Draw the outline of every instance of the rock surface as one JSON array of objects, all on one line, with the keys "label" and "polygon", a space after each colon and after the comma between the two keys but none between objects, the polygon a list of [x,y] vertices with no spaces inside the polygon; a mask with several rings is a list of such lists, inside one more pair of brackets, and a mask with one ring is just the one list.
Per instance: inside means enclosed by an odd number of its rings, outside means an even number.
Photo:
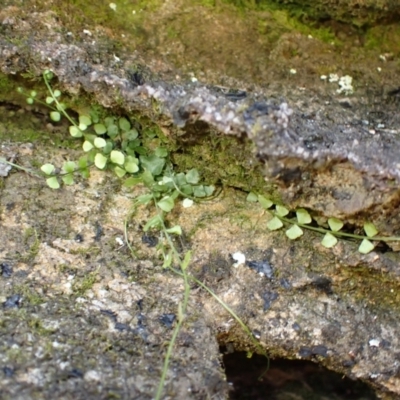
[{"label": "rock surface", "polygon": [[[189,213],[182,210],[175,217],[186,233],[191,231],[190,246],[195,253],[190,272],[205,282],[246,322],[272,356],[311,359],[348,376],[371,383],[383,397],[400,395],[398,322],[399,318],[399,256],[394,252],[378,250],[367,255],[359,254],[355,243],[341,242],[331,251],[321,246],[319,237],[309,232],[299,241],[289,243],[283,232],[271,233],[265,229],[268,218],[257,205],[246,202],[241,190],[268,191],[290,208],[307,207],[322,221],[334,215],[359,228],[366,219],[374,222],[382,234],[399,235],[399,99],[392,73],[399,74],[396,54],[365,53],[357,63],[355,45],[337,47],[297,33],[283,33],[269,54],[270,66],[260,74],[272,76],[267,86],[228,77],[201,82],[192,74],[179,73],[163,59],[154,57],[148,70],[136,67],[152,55],[129,54],[128,48],[116,55],[111,45],[114,33],[96,26],[77,31],[59,21],[54,10],[30,12],[11,6],[0,11],[2,34],[0,45],[0,67],[9,90],[1,94],[4,104],[22,104],[12,89],[21,84],[21,73],[37,77],[48,67],[56,74],[63,89],[75,96],[84,92],[101,105],[152,118],[179,149],[190,154],[219,140],[227,140],[215,148],[233,157],[219,169],[216,180],[225,184],[224,197],[209,204],[199,204]],[[26,398],[66,393],[72,398],[101,398],[114,395],[124,398],[152,398],[164,359],[161,352],[170,335],[170,327],[159,319],[175,313],[182,291],[180,279],[162,269],[155,250],[141,244],[141,226],[150,215],[145,209],[131,223],[130,240],[142,254],[139,260],[132,260],[125,246],[119,245],[132,198],[138,193],[121,190],[119,183],[105,174],[95,174],[88,182],[54,192],[42,182],[21,172],[5,177],[1,190],[1,258],[3,275],[0,282],[4,312],[2,335],[7,338],[1,351],[5,379],[1,385],[6,398]],[[247,338],[208,294],[195,289],[191,298],[187,325],[180,335],[167,380],[164,398],[223,398],[227,396],[215,331],[219,331],[219,344],[232,341],[239,350],[252,347]],[[1,154],[30,166],[33,159],[40,163],[72,157],[74,150],[57,150],[48,145],[34,144],[34,150],[5,142]],[[230,256],[240,250],[250,263],[234,268]],[[189,168],[202,162],[212,170],[213,162],[203,154],[182,166]],[[340,68],[339,58],[348,51],[352,69]],[[2,139],[19,126],[11,121],[2,126]],[[261,276],[251,266],[268,263],[270,272]],[[239,182],[229,165],[236,165],[245,177]],[[355,75],[354,83],[342,78],[352,71]],[[227,89],[221,82],[235,85]]]}]

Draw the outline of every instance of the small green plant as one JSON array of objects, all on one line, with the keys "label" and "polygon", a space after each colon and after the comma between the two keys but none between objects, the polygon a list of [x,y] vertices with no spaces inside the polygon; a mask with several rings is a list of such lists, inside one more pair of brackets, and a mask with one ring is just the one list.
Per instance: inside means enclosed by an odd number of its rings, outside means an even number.
[{"label": "small green plant", "polygon": [[[143,182],[160,199],[159,204],[161,209],[168,213],[173,207],[174,200],[179,196],[195,199],[208,197],[213,194],[215,187],[200,184],[200,175],[196,168],[184,173],[175,174],[172,170],[172,165],[168,162],[169,154],[168,149],[159,144],[160,140],[155,139],[154,131],[144,131],[140,133],[126,117],[107,116],[102,119],[94,107],[87,111],[80,113],[76,122],[68,113],[66,103],[61,101],[62,95],[59,90],[53,90],[50,82],[54,77],[52,71],[46,70],[43,74],[43,79],[49,93],[44,102],[39,99],[35,90],[26,94],[22,88],[18,88],[18,92],[25,95],[28,104],[41,103],[50,108],[50,119],[55,122],[59,122],[63,116],[70,122],[69,131],[71,136],[82,141],[82,148],[85,153],[78,161],[65,161],[60,170],[50,163],[42,165],[41,170],[45,175],[48,186],[54,189],[59,189],[61,182],[71,186],[74,182],[74,175],[78,173],[85,179],[89,176],[90,167],[94,166],[101,170],[110,169],[120,178],[128,177],[124,185],[129,187]],[[143,145],[144,136],[153,140],[157,145],[151,149]]]},{"label": "small green plant", "polygon": [[[341,231],[344,225],[342,221],[333,217],[328,219],[328,224],[329,228],[318,226],[311,226],[313,219],[309,212],[302,207],[294,211],[296,216],[295,218],[288,218],[290,211],[285,207],[279,204],[275,205],[271,200],[261,195],[250,192],[247,197],[247,201],[254,202],[258,202],[266,211],[272,215],[272,219],[267,222],[267,228],[272,231],[278,230],[284,227],[284,223],[291,224],[285,233],[289,239],[294,240],[304,235],[303,228],[324,234],[321,244],[327,248],[333,248],[337,243],[339,238],[345,238],[361,240],[358,251],[363,254],[367,254],[372,251],[375,247],[372,241],[381,241],[385,242],[394,241],[400,241],[400,237],[390,237],[376,236],[378,231],[372,222],[365,222],[363,228],[366,235],[360,235]],[[276,208],[272,209],[273,205]]]},{"label": "small green plant", "polygon": [[[61,184],[72,185],[76,174],[80,174],[84,178],[89,177],[89,170],[93,166],[101,170],[110,169],[120,178],[126,178],[123,185],[128,188],[141,183],[148,189],[146,193],[134,198],[132,214],[139,207],[153,204],[155,212],[143,227],[144,231],[159,230],[161,238],[158,248],[162,255],[163,267],[172,271],[183,279],[184,287],[184,296],[178,307],[178,316],[164,360],[164,364],[155,399],[161,399],[170,360],[177,337],[184,321],[187,310],[190,291],[189,281],[193,281],[205,290],[231,314],[249,337],[255,349],[266,357],[269,366],[269,360],[265,351],[245,324],[232,309],[209,288],[188,273],[192,254],[190,250],[182,255],[176,248],[172,235],[179,236],[183,233],[180,225],[167,226],[166,217],[173,209],[178,198],[183,199],[182,207],[191,207],[195,201],[205,200],[214,195],[215,186],[200,184],[200,172],[195,168],[185,172],[175,172],[169,160],[168,150],[155,141],[157,145],[150,148],[143,145],[143,135],[148,135],[147,139],[155,139],[154,131],[139,132],[127,118],[123,117],[108,116],[102,119],[94,108],[87,112],[80,114],[76,122],[67,112],[67,106],[61,99],[61,91],[52,89],[50,82],[54,74],[47,70],[42,75],[49,94],[44,101],[39,100],[36,92],[25,93],[22,88],[17,90],[26,96],[28,104],[39,102],[49,107],[51,120],[58,123],[63,116],[70,122],[69,131],[70,135],[82,141],[82,149],[86,154],[77,161],[65,161],[60,170],[50,163],[42,165],[41,170],[45,176],[47,185],[54,190],[60,188]],[[83,291],[92,286],[97,274],[91,274],[82,283],[79,289]],[[129,242],[127,230],[129,220],[125,220],[125,240],[134,258],[136,254]],[[30,173],[34,171],[0,160]]]}]

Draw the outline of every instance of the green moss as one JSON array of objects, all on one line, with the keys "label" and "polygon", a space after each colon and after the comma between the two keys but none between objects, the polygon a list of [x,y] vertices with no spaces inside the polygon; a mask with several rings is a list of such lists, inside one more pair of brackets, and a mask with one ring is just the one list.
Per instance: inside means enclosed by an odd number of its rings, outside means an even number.
[{"label": "green moss", "polygon": [[310,35],[327,43],[332,43],[339,44],[340,42],[332,31],[329,27],[318,26],[314,23],[310,22],[306,23],[302,22],[299,16],[291,15],[289,11],[280,9],[274,9],[274,8],[270,10],[273,18],[278,26],[276,30],[279,34],[279,27],[283,28],[288,31],[296,31],[305,35]]},{"label": "green moss", "polygon": [[77,279],[75,282],[73,286],[73,292],[78,296],[82,296],[84,295],[86,291],[90,290],[93,286],[97,279],[98,272],[96,271],[95,271],[88,274],[82,279],[81,280]]},{"label": "green moss", "polygon": [[[92,246],[81,248],[74,250],[75,249],[70,250],[70,253],[76,255],[86,255],[95,256],[99,255],[101,251],[100,247],[93,245]],[[64,271],[66,267],[71,268],[70,266],[64,266],[60,268]]]},{"label": "green moss", "polygon": [[30,306],[34,306],[39,305],[45,302],[46,302],[46,300],[44,296],[38,293],[31,287],[27,284],[15,284],[13,288],[14,292],[19,294],[23,299],[24,305],[29,304]]},{"label": "green moss", "polygon": [[23,262],[29,262],[33,261],[36,256],[37,255],[39,250],[40,242],[36,229],[32,228],[27,228],[24,233],[23,236],[23,242],[25,246],[25,247],[29,247],[26,253],[20,256],[20,261]]},{"label": "green moss", "polygon": [[[208,184],[221,184],[243,189],[247,191],[253,190],[257,192],[263,192],[268,189],[262,174],[261,165],[248,154],[252,154],[252,144],[249,142],[243,142],[238,139],[221,135],[214,132],[204,133],[205,127],[201,127],[190,127],[187,134],[177,139],[177,151],[171,155],[173,162],[177,165],[179,170],[186,171],[196,167],[202,174],[202,180]],[[203,129],[202,133],[199,132]]]},{"label": "green moss", "polygon": [[[139,33],[143,33],[142,23],[148,14],[158,9],[164,2],[160,0],[142,0],[133,2],[128,0],[124,0],[117,3],[117,7],[115,11],[109,7],[109,2],[97,3],[99,2],[88,2],[84,0],[74,0],[67,2],[60,0],[47,4],[40,5],[48,11],[49,8],[56,13],[59,18],[72,30],[79,32],[91,26],[100,26],[112,28],[116,35],[115,36],[121,38],[122,32],[127,39],[123,45],[121,40],[112,40],[104,37],[102,42],[103,52],[111,54],[125,47],[129,47],[132,51],[143,38]],[[103,55],[99,54],[100,58]]]},{"label": "green moss", "polygon": [[370,26],[374,24],[386,14],[385,6],[380,5],[378,1],[371,6],[369,2],[360,3],[358,8],[353,7],[354,11],[349,13],[349,5],[343,6],[336,1],[326,1],[304,0],[300,2],[296,0],[224,0],[225,3],[229,3],[242,10],[266,10],[270,11],[277,10],[284,10],[291,17],[303,22],[310,23],[331,20],[338,21],[342,23],[351,24],[357,27],[361,27]]},{"label": "green moss", "polygon": [[390,275],[381,273],[381,272],[372,270],[367,266],[352,267],[347,269],[342,272],[343,278],[340,285],[334,288],[344,296],[349,296],[367,305],[378,312],[386,310],[400,309],[400,285],[396,280],[392,279]]},{"label": "green moss", "polygon": [[12,93],[16,90],[16,86],[15,81],[14,81],[7,75],[0,73],[0,100],[4,101],[5,96],[7,96],[8,97],[10,93]]},{"label": "green moss", "polygon": [[[39,336],[47,336],[52,334],[56,330],[48,329],[44,328],[40,319],[32,317],[32,318],[27,321],[27,324],[33,334],[35,334]],[[51,351],[51,345],[49,342],[50,348]]]},{"label": "green moss", "polygon": [[5,354],[5,358],[11,363],[17,364],[22,364],[26,362],[27,360],[28,355],[25,351],[23,347],[19,347],[15,346],[10,348],[6,350]]},{"label": "green moss", "polygon": [[382,53],[391,53],[395,55],[400,53],[400,26],[397,24],[390,25],[382,25],[374,27],[368,29],[365,35],[365,49],[377,49]]}]

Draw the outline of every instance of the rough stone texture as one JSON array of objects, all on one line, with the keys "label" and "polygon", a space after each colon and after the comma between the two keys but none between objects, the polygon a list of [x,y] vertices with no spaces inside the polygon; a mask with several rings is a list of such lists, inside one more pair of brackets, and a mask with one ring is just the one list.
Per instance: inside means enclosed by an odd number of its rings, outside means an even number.
[{"label": "rough stone texture", "polygon": [[[153,399],[160,378],[166,344],[170,340],[173,323],[162,323],[165,314],[177,316],[177,305],[183,295],[181,281],[175,276],[165,273],[159,264],[144,258],[155,254],[155,250],[148,249],[141,239],[142,233],[139,222],[147,215],[137,214],[130,230],[130,238],[136,250],[142,252],[142,260],[132,260],[124,240],[124,220],[130,215],[132,192],[117,193],[115,183],[104,174],[94,172],[89,181],[59,192],[51,190],[44,183],[22,173],[13,174],[7,177],[1,191],[0,269],[1,347],[0,365],[2,370],[0,385],[1,398],[25,400],[36,398],[95,399],[104,398]],[[196,297],[191,297],[187,317],[190,321],[179,334],[162,396],[167,399],[206,398],[224,399],[227,395],[227,386],[221,366],[217,341],[211,325],[198,308]],[[49,157],[53,150],[35,147],[35,158]],[[8,146],[3,143],[2,156],[8,151],[23,157],[17,146]],[[24,164],[34,155],[32,151],[24,154]],[[52,161],[56,162],[60,155],[55,155]]]},{"label": "rough stone texture", "polygon": [[[251,91],[229,89],[195,82],[183,84],[168,80],[146,79],[131,70],[139,55],[119,57],[102,52],[100,39],[83,34],[73,39],[52,12],[34,12],[21,18],[18,7],[1,10],[0,69],[8,77],[28,72],[35,77],[49,67],[70,94],[88,93],[102,105],[145,114],[160,124],[173,141],[197,126],[199,133],[227,134],[253,143],[256,156],[264,163],[267,180],[277,185],[276,193],[289,207],[306,206],[324,218],[334,216],[360,226],[367,217],[385,234],[399,234],[399,103],[396,88],[373,82],[373,75],[360,78],[356,97],[342,92],[336,83],[303,87],[301,79],[285,88],[285,79],[265,88],[254,87]],[[2,362],[6,368],[16,369],[16,377],[3,382],[6,398],[30,398],[33,394],[44,397],[65,392],[73,398],[119,395],[124,398],[151,398],[163,362],[159,352],[171,333],[159,323],[160,314],[174,312],[181,283],[160,268],[153,253],[144,253],[154,261],[132,261],[126,253],[118,255],[115,238],[123,229],[128,193],[117,194],[102,181],[63,190],[62,200],[43,184],[20,173],[7,177],[1,196],[2,205],[1,258],[17,272],[1,280],[4,312]],[[244,203],[244,196],[228,188],[224,199],[212,205],[199,205],[188,215],[182,212],[176,218],[186,232],[192,232],[191,245],[195,253],[191,272],[208,283],[243,319],[253,331],[257,331],[272,356],[311,359],[348,376],[370,382],[382,396],[400,396],[398,323],[399,319],[399,256],[393,252],[376,252],[361,256],[353,243],[342,242],[331,251],[320,246],[320,238],[308,232],[301,241],[289,244],[283,233],[265,232],[266,217],[257,206]],[[199,291],[192,296],[188,324],[180,338],[165,389],[171,398],[223,398],[226,394],[213,328],[241,348],[252,347],[230,318],[206,293]],[[274,274],[268,279],[243,265],[233,269],[230,254],[242,250],[249,261],[270,263]],[[283,37],[269,57],[277,59],[294,45],[315,46],[314,40],[295,35]],[[84,232],[91,246],[80,248],[74,241],[75,234]],[[98,279],[87,288],[76,279],[88,276]],[[45,153],[38,158],[61,160],[63,154]],[[17,102],[15,94],[3,93],[2,100]],[[140,242],[140,227],[136,226],[132,241]],[[142,313],[146,317],[148,336],[143,331]],[[214,275],[217,266],[216,253],[223,267]],[[108,222],[102,238],[98,228]],[[38,200],[50,206],[43,211]],[[10,148],[11,157],[21,150]],[[126,277],[132,270],[136,272],[131,280]],[[144,211],[139,223],[148,217]],[[135,374],[127,373],[135,365]]]},{"label": "rough stone texture", "polygon": [[[71,93],[77,93],[82,89],[91,94],[104,106],[115,106],[117,97],[128,110],[139,110],[160,121],[166,116],[180,129],[202,120],[221,133],[249,137],[256,145],[258,158],[265,163],[266,175],[269,181],[282,187],[278,195],[291,209],[300,206],[309,208],[325,218],[336,216],[360,227],[366,219],[373,222],[384,235],[400,235],[400,193],[396,183],[400,183],[399,143],[398,138],[400,122],[397,90],[386,90],[382,93],[382,89],[369,80],[360,83],[356,96],[349,98],[344,89],[338,98],[339,86],[334,83],[328,92],[311,93],[311,98],[301,90],[285,91],[285,102],[265,98],[269,94],[278,97],[270,90],[265,94],[258,92],[247,94],[243,91],[228,91],[202,85],[197,83],[184,85],[151,82],[138,86],[138,82],[130,74],[130,67],[136,59],[117,60],[104,55],[101,64],[93,63],[93,53],[97,53],[91,38],[80,45],[66,43],[65,35],[57,34],[53,30],[45,36],[52,39],[44,42],[30,37],[28,42],[19,47],[4,39],[0,50],[2,56],[1,67],[3,73],[12,74],[21,73],[28,67],[38,73],[46,68],[51,68]],[[48,30],[56,22],[52,13],[31,15],[30,24]],[[28,21],[11,20],[6,17],[2,24],[14,34],[20,30],[22,36],[30,27]],[[158,101],[161,115],[152,108],[152,98]],[[41,29],[36,29],[37,35],[41,35]],[[238,160],[245,165],[246,160]]]}]

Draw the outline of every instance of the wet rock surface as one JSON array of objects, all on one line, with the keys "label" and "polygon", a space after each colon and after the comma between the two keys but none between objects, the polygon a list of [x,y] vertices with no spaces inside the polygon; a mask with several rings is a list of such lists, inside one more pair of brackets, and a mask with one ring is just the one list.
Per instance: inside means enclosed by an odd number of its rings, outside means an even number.
[{"label": "wet rock surface", "polygon": [[[390,251],[359,255],[356,244],[342,241],[333,249],[322,248],[319,237],[307,232],[300,241],[289,242],[283,232],[271,233],[265,228],[268,218],[257,205],[245,202],[245,194],[234,189],[270,190],[289,207],[305,206],[324,219],[333,215],[359,227],[367,219],[375,223],[383,234],[399,234],[399,101],[392,74],[398,72],[396,55],[386,56],[386,71],[378,72],[379,58],[375,53],[369,66],[355,65],[355,87],[329,76],[329,52],[337,51],[311,38],[295,33],[283,35],[269,55],[271,83],[263,86],[224,77],[223,81],[233,84],[227,87],[189,78],[183,83],[163,59],[152,62],[148,75],[136,67],[147,58],[121,50],[118,57],[110,48],[110,33],[104,28],[72,32],[58,20],[56,12],[39,10],[29,13],[11,5],[1,11],[0,68],[12,89],[21,84],[21,73],[36,77],[49,67],[72,97],[85,92],[102,105],[151,118],[183,152],[197,145],[206,147],[216,138],[229,138],[221,147],[250,178],[237,185],[226,161],[217,180],[225,184],[222,196],[207,204],[200,204],[188,213],[183,208],[174,216],[186,232],[191,232],[189,245],[195,253],[190,272],[210,286],[258,335],[271,356],[304,359],[320,363],[353,379],[369,382],[387,399],[400,394],[398,321],[399,317],[399,256]],[[150,239],[144,240],[140,225],[149,217],[149,209],[132,219],[129,239],[142,256],[134,261],[121,241],[132,198],[138,193],[122,189],[117,179],[99,172],[86,182],[54,192],[38,179],[2,168],[0,254],[1,271],[2,335],[1,361],[4,374],[1,384],[5,398],[55,397],[63,393],[70,398],[152,398],[161,373],[165,344],[169,340],[177,303],[183,294],[180,279],[164,270]],[[252,345],[232,320],[207,294],[193,287],[187,321],[179,337],[167,378],[165,398],[225,398],[228,394],[217,345],[233,342],[240,351],[250,349]],[[4,142],[1,155],[24,164],[59,161],[74,156],[77,151],[32,143],[31,148]],[[11,89],[1,94],[3,103],[22,104]],[[240,250],[248,262],[235,268],[231,255]],[[2,138],[19,125],[12,119],[2,127]],[[290,72],[286,52],[297,47],[301,55],[290,62]],[[311,53],[323,67],[311,71]],[[307,73],[299,74],[306,59]],[[192,160],[195,167],[204,156]],[[327,72],[326,80],[321,80],[322,70]]]}]

